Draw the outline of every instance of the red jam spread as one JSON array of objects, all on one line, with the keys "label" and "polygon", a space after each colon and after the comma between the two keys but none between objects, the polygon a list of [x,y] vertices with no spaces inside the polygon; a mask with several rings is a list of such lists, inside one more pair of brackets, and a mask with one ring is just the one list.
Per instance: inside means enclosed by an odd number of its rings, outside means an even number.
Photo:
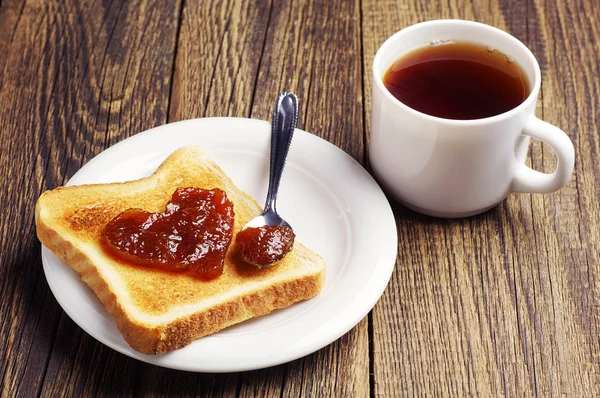
[{"label": "red jam spread", "polygon": [[136,208],[129,209],[120,214],[108,223],[104,231],[106,246],[111,253],[121,259],[134,264],[165,269],[172,271],[183,271],[191,268],[199,278],[209,280],[222,275],[225,255],[232,239],[234,220],[233,204],[228,200],[225,192],[219,189],[206,190],[195,188],[177,188],[163,213],[152,213]]},{"label": "red jam spread", "polygon": [[245,261],[254,265],[265,266],[272,264],[284,258],[291,248],[293,244],[295,236],[291,228],[280,226],[263,226],[256,228],[247,228],[239,232],[236,237],[236,247]]}]

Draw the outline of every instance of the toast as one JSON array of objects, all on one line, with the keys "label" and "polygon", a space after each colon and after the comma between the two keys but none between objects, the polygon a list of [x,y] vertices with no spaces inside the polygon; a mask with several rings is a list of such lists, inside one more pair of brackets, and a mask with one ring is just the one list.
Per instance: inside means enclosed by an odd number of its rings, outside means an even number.
[{"label": "toast", "polygon": [[[234,251],[236,233],[251,219],[261,213],[261,208],[251,197],[235,186],[228,176],[198,147],[183,147],[171,154],[151,176],[130,182],[62,187],[43,193],[37,201],[35,215],[38,239],[49,249],[78,272],[84,282],[93,290],[113,318],[127,343],[135,350],[147,354],[161,354],[188,345],[194,340],[253,317],[259,316],[310,298],[318,294],[325,282],[325,264],[321,257],[297,242],[285,258],[273,267],[261,269],[244,263]],[[151,212],[162,212],[177,187],[221,188],[233,204],[235,214],[233,240],[226,255],[223,274],[214,280],[204,281],[189,275],[129,264],[107,254],[102,244],[103,231],[108,222],[126,209],[139,208]]]}]

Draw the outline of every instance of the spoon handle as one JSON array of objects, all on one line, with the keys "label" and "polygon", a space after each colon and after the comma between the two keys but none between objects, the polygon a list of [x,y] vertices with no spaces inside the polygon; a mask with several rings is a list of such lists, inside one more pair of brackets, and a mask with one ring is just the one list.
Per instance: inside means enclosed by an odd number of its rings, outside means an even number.
[{"label": "spoon handle", "polygon": [[298,118],[298,98],[292,93],[284,92],[279,95],[275,106],[272,123],[270,162],[270,169],[269,184],[266,202],[264,208],[264,213],[271,210],[276,211],[276,201],[282,174],[291,142]]}]

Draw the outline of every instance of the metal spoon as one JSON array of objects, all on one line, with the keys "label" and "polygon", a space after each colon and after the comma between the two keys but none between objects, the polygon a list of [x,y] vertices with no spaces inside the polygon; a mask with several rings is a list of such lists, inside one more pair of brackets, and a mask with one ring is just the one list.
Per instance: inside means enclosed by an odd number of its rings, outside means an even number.
[{"label": "metal spoon", "polygon": [[276,201],[282,174],[291,142],[298,118],[298,102],[297,97],[293,93],[283,92],[278,96],[273,115],[271,134],[270,167],[269,182],[266,200],[263,213],[249,221],[242,229],[243,230],[250,227],[255,228],[266,226],[282,226],[292,229],[289,223],[284,220],[277,212],[276,207]]}]

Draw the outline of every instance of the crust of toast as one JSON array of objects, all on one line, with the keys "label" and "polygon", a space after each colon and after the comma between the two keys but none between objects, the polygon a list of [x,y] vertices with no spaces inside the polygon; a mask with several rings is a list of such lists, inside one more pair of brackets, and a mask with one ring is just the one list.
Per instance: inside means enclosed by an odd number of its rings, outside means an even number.
[{"label": "crust of toast", "polygon": [[325,264],[319,256],[297,242],[289,254],[278,265],[261,270],[244,263],[233,250],[234,240],[226,256],[223,276],[207,282],[184,273],[175,273],[127,264],[106,254],[101,243],[103,227],[116,215],[128,208],[137,207],[149,211],[162,211],[177,187],[222,188],[233,203],[235,215],[234,236],[245,223],[261,212],[260,206],[248,195],[235,186],[222,170],[198,147],[184,147],[171,154],[152,176],[131,182],[63,187],[42,193],[36,205],[37,236],[43,244],[78,272],[84,282],[93,290],[116,323],[125,340],[134,350],[147,354],[161,354],[187,345],[196,339],[218,331],[229,326],[315,296],[320,292],[325,281]]}]

